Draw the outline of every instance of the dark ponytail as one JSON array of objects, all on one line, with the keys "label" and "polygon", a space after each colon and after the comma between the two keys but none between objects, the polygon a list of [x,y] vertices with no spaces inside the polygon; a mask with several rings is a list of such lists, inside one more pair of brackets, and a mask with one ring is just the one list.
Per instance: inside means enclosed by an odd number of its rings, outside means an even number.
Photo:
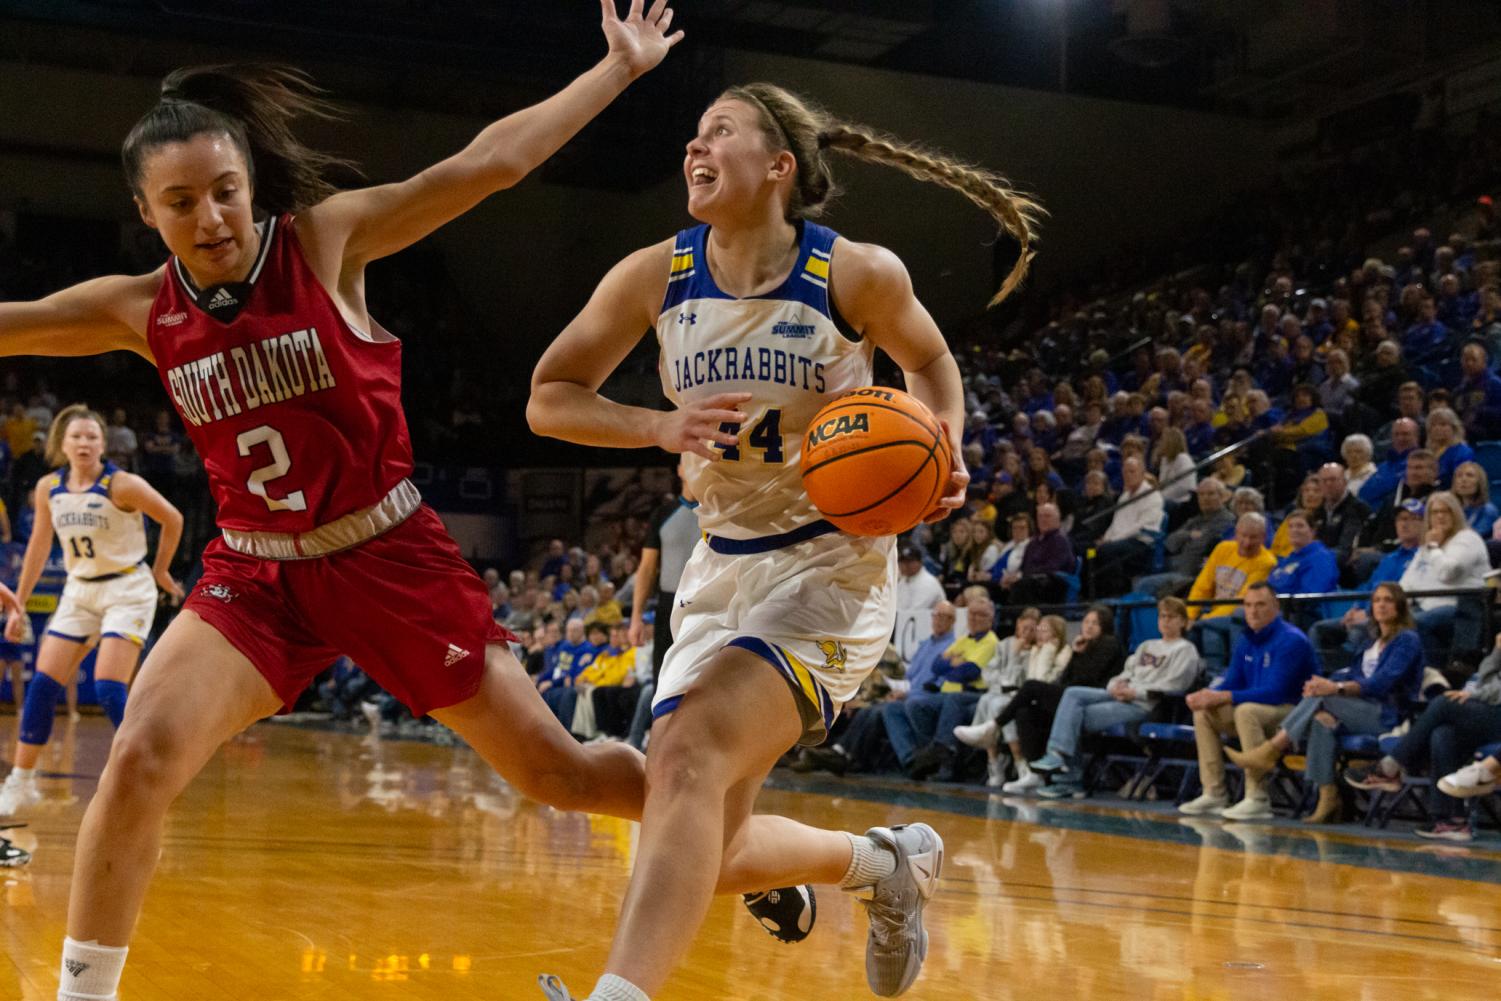
[{"label": "dark ponytail", "polygon": [[319,203],[337,190],[327,177],[331,170],[355,171],[352,162],[305,147],[293,133],[290,124],[301,115],[333,120],[341,117],[338,107],[323,97],[324,91],[299,69],[279,65],[248,64],[187,67],[175,70],[162,81],[160,101],[132,128],[122,147],[122,164],[133,194],[143,199],[142,174],[146,156],[161,145],[186,141],[201,133],[221,133],[229,137],[245,157],[256,205],[269,213],[295,212]]}]

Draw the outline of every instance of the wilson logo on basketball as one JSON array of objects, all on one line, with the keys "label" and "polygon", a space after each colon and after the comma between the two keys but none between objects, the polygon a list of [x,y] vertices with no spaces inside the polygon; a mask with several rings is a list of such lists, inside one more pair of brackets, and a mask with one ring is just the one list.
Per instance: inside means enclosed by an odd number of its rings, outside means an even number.
[{"label": "wilson logo on basketball", "polygon": [[826,442],[836,437],[857,432],[870,432],[869,415],[865,413],[859,413],[852,415],[843,415],[823,422],[810,429],[808,443],[810,447]]}]

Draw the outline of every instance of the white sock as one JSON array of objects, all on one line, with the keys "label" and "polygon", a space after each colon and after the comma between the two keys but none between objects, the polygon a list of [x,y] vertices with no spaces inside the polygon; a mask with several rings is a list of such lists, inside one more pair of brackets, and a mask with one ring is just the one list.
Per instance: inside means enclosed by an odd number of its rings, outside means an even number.
[{"label": "white sock", "polygon": [[1388,755],[1382,757],[1377,764],[1377,771],[1384,776],[1393,777],[1401,776],[1402,770],[1400,764],[1392,756]]},{"label": "white sock", "polygon": [[1032,770],[1029,763],[1020,757],[1015,760],[1019,780],[1025,778],[1032,774]]},{"label": "white sock", "polygon": [[649,1001],[648,995],[625,979],[611,974],[606,974],[600,978],[587,1001]]},{"label": "white sock", "polygon": [[111,947],[99,945],[97,941],[81,942],[65,937],[60,976],[59,1001],[114,1001],[129,947]]},{"label": "white sock", "polygon": [[876,843],[867,836],[844,832],[852,844],[852,857],[849,867],[839,884],[841,889],[852,890],[866,889],[896,872],[896,855],[889,849]]},{"label": "white sock", "polygon": [[18,766],[13,768],[10,774],[19,782],[31,781],[35,779],[35,768],[22,768]]}]

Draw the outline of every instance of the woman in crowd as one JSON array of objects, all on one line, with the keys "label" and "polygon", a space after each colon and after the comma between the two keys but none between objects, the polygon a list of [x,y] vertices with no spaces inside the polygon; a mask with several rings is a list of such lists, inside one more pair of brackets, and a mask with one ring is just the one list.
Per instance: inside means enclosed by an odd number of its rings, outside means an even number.
[{"label": "woman in crowd", "polygon": [[[997,725],[1003,727],[1015,720],[1017,726],[1019,743],[1025,762],[1035,760],[1044,756],[1049,731],[1064,691],[1074,685],[1099,688],[1118,673],[1124,661],[1124,650],[1113,632],[1114,616],[1107,606],[1095,605],[1084,615],[1079,636],[1061,651],[1069,656],[1061,669],[1050,679],[1028,680],[996,719]],[[1024,769],[1018,763],[1019,779],[1002,787],[1005,792],[1024,792],[1041,786],[1046,780],[1029,768]],[[1049,634],[1062,625],[1061,620],[1049,628]]]},{"label": "woman in crowd", "polygon": [[[1441,491],[1426,497],[1424,541],[1400,579],[1401,586],[1409,593],[1443,589],[1482,588],[1490,568],[1489,556],[1484,542],[1477,533],[1466,525],[1463,509],[1453,493]],[[1474,641],[1473,634],[1467,634],[1479,620],[1466,621],[1467,630],[1458,629],[1459,598],[1452,596],[1417,597],[1413,601],[1415,617],[1423,641],[1426,663],[1436,667],[1447,665],[1450,644],[1463,645]]]},{"label": "woman in crowd", "polygon": [[1470,764],[1473,755],[1483,746],[1501,741],[1501,633],[1497,635],[1492,649],[1463,688],[1446,692],[1443,697],[1432,700],[1394,750],[1369,769],[1347,771],[1345,779],[1357,789],[1395,793],[1402,791],[1404,774],[1424,771],[1441,776],[1430,791],[1431,823],[1414,831],[1421,837],[1464,843],[1473,840],[1474,834],[1462,798],[1495,790],[1495,758]]},{"label": "woman in crowd", "polygon": [[1293,544],[1288,535],[1287,516],[1293,513],[1301,513],[1309,520],[1310,524],[1317,524],[1323,503],[1323,494],[1316,474],[1305,477],[1299,488],[1297,499],[1293,506],[1286,514],[1274,533],[1269,547],[1275,556],[1281,559],[1293,551]]},{"label": "woman in crowd", "polygon": [[1350,494],[1358,497],[1361,489],[1377,470],[1373,460],[1373,444],[1366,434],[1351,434],[1344,439],[1340,447],[1340,453],[1347,471],[1347,489]]},{"label": "woman in crowd", "polygon": [[1156,473],[1159,486],[1165,503],[1172,505],[1184,503],[1192,497],[1197,483],[1193,458],[1189,453],[1184,433],[1179,428],[1171,427],[1163,432],[1154,451],[1152,466]]},{"label": "woman in crowd", "polygon": [[1477,462],[1467,461],[1456,467],[1453,474],[1452,492],[1460,503],[1468,526],[1484,539],[1490,537],[1498,518],[1498,510],[1489,498],[1489,483],[1484,470]]},{"label": "woman in crowd", "polygon": [[1435,457],[1438,464],[1438,481],[1441,489],[1449,489],[1453,476],[1460,464],[1475,460],[1474,450],[1465,442],[1464,428],[1456,413],[1447,406],[1435,406],[1428,412],[1424,426],[1426,439],[1425,446]]},{"label": "woman in crowd", "polygon": [[1123,670],[1103,687],[1070,686],[1064,693],[1049,734],[1046,755],[1030,764],[1031,771],[1051,776],[1051,782],[1038,793],[1045,798],[1081,798],[1085,793],[1077,748],[1080,737],[1118,725],[1145,722],[1163,695],[1187,693],[1199,675],[1199,653],[1183,635],[1188,623],[1186,604],[1180,599],[1169,596],[1158,601],[1158,628],[1162,636],[1144,641],[1125,662]]},{"label": "woman in crowd", "polygon": [[1328,678],[1316,676],[1304,683],[1303,698],[1285,719],[1277,733],[1268,741],[1247,752],[1226,748],[1229,758],[1248,772],[1247,782],[1276,768],[1284,753],[1302,747],[1307,759],[1306,780],[1318,787],[1318,801],[1314,811],[1305,818],[1308,823],[1336,822],[1342,804],[1335,781],[1339,733],[1377,735],[1397,726],[1418,699],[1423,667],[1422,649],[1406,594],[1399,584],[1385,583],[1378,585],[1371,599],[1370,641],[1352,666]]}]

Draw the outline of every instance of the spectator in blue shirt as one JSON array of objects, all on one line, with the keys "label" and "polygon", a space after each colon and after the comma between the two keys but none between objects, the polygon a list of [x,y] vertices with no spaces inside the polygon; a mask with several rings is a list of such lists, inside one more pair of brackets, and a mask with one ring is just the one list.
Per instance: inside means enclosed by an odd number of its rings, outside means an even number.
[{"label": "spectator in blue shirt", "polygon": [[1437,317],[1436,303],[1431,295],[1424,295],[1419,302],[1419,318],[1403,332],[1401,344],[1403,357],[1412,365],[1423,365],[1441,360],[1450,347],[1450,332]]},{"label": "spectator in blue shirt", "polygon": [[1453,396],[1453,405],[1463,422],[1468,437],[1477,441],[1501,438],[1501,378],[1489,369],[1488,349],[1479,341],[1472,340],[1464,346],[1461,356],[1462,379]]},{"label": "spectator in blue shirt", "polygon": [[1454,471],[1460,464],[1474,459],[1474,451],[1464,440],[1464,429],[1456,413],[1448,407],[1436,406],[1429,410],[1426,423],[1427,448],[1438,460],[1438,483],[1440,489],[1449,489]]},{"label": "spectator in blue shirt", "polygon": [[1227,754],[1250,775],[1274,771],[1284,753],[1299,747],[1305,747],[1307,780],[1318,787],[1319,797],[1315,810],[1305,819],[1310,823],[1336,822],[1342,804],[1335,783],[1338,732],[1375,736],[1397,725],[1417,700],[1423,669],[1423,651],[1406,595],[1398,583],[1379,584],[1371,602],[1373,640],[1354,665],[1330,677],[1310,677],[1303,686],[1302,699],[1270,740],[1245,751],[1227,750]]},{"label": "spectator in blue shirt", "polygon": [[[926,696],[925,686],[935,680],[943,655],[955,642],[956,610],[949,601],[936,602],[930,613],[932,635],[920,644],[907,663],[903,679],[888,679],[889,693],[888,699],[859,710],[836,741],[824,747],[804,749],[801,758],[809,764],[807,770],[822,768],[842,775],[848,770],[873,772],[886,745],[885,738],[900,718],[902,724],[906,723],[906,701],[910,695]],[[906,751],[909,758],[915,751],[915,746]],[[910,742],[915,745],[917,739],[913,736]]]},{"label": "spectator in blue shirt", "polygon": [[1198,798],[1182,805],[1179,811],[1192,815],[1219,813],[1233,820],[1265,819],[1272,816],[1266,784],[1267,772],[1247,773],[1245,798],[1233,807],[1227,807],[1222,735],[1234,731],[1245,749],[1260,746],[1291,711],[1318,665],[1311,643],[1302,632],[1282,618],[1276,592],[1264,580],[1248,586],[1241,601],[1247,629],[1234,646],[1228,671],[1210,687],[1191,693],[1185,700],[1193,715],[1203,793]]},{"label": "spectator in blue shirt", "polygon": [[[1305,513],[1296,509],[1283,520],[1292,549],[1287,555],[1281,558],[1268,577],[1268,583],[1280,594],[1307,594],[1333,591],[1338,588],[1339,570],[1336,554],[1317,539]],[[1324,615],[1323,603],[1310,603],[1299,609],[1298,616],[1301,621],[1312,622]]]},{"label": "spectator in blue shirt", "polygon": [[1396,491],[1406,472],[1406,462],[1408,454],[1419,446],[1420,431],[1416,421],[1410,418],[1402,417],[1393,422],[1391,429],[1391,444],[1385,459],[1377,467],[1377,471],[1367,481],[1360,491],[1360,499],[1374,510],[1380,508]]},{"label": "spectator in blue shirt", "polygon": [[1454,472],[1451,491],[1462,506],[1468,526],[1484,539],[1490,539],[1496,522],[1501,514],[1489,498],[1489,485],[1484,469],[1477,462],[1468,461],[1459,465]]},{"label": "spectator in blue shirt", "polygon": [[[1342,667],[1356,651],[1351,643],[1355,629],[1368,623],[1369,602],[1326,602],[1324,614],[1330,617],[1315,623],[1308,633],[1326,667]],[[1371,592],[1381,583],[1399,581],[1422,544],[1425,505],[1421,499],[1410,499],[1396,511],[1395,522],[1398,546],[1383,556],[1370,575],[1356,587],[1356,591]]]}]

